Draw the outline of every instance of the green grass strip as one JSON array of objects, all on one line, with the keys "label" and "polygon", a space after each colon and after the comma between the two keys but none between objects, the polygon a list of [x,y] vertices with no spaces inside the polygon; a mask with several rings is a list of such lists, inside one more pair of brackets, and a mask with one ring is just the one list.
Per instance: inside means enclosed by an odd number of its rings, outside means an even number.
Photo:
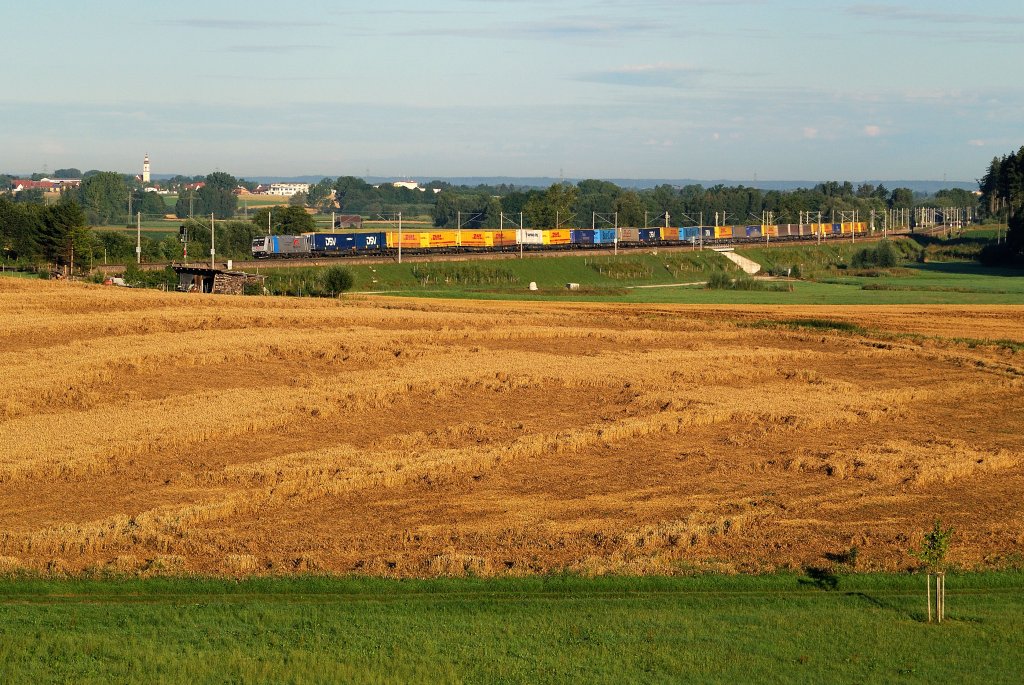
[{"label": "green grass strip", "polygon": [[0,682],[192,682],[196,683],[317,682],[385,683],[466,682],[508,683],[739,682],[858,683],[867,682],[1016,682],[1024,646],[1024,575],[1010,572],[948,575],[946,623],[926,624],[923,575],[836,575],[822,568],[800,575],[643,578],[558,576],[515,579],[446,579],[405,581],[363,578],[172,579],[53,580],[27,578],[0,580]]}]

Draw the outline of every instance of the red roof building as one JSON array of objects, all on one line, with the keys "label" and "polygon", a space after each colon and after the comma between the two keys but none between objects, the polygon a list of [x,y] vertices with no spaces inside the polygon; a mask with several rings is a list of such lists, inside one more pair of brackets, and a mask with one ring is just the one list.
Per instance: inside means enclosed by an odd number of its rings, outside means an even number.
[{"label": "red roof building", "polygon": [[78,187],[81,183],[81,179],[53,179],[46,178],[36,181],[28,179],[13,179],[11,182],[12,192],[16,193],[22,190],[42,190],[45,192],[60,191],[65,188]]}]

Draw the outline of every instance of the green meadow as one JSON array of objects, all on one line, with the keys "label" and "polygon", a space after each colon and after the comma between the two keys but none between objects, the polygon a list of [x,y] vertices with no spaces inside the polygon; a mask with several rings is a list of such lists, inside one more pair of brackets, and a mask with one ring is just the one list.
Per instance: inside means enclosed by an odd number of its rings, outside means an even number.
[{"label": "green meadow", "polygon": [[69,580],[0,580],[0,681],[15,683],[191,682],[504,683],[735,683],[739,682],[796,683],[1019,683],[1024,641],[1024,576],[1013,571],[948,576],[947,620],[940,625],[925,622],[924,578],[920,575],[837,575],[813,569],[808,575],[704,576],[684,578],[560,577],[412,580],[307,577],[234,581],[193,579]]},{"label": "green meadow", "polygon": [[[743,246],[735,251],[761,264],[765,273],[778,275],[773,281],[756,280],[751,290],[711,289],[703,284],[716,274],[742,277],[740,270],[719,253],[707,251],[630,250],[614,255],[587,255],[576,252],[544,257],[511,255],[503,259],[367,264],[340,262],[355,277],[352,292],[451,298],[703,304],[1024,304],[1024,270],[989,268],[970,260],[934,261],[928,255],[948,256],[950,246],[929,246],[923,250],[912,241],[898,240],[900,262],[892,268],[853,268],[854,257],[866,244],[808,244],[770,248]],[[268,288],[273,294],[317,295],[318,268],[276,268],[270,260],[259,271],[268,275]],[[578,290],[568,290],[568,283],[578,284]],[[529,290],[530,282],[537,283],[537,291]]]}]

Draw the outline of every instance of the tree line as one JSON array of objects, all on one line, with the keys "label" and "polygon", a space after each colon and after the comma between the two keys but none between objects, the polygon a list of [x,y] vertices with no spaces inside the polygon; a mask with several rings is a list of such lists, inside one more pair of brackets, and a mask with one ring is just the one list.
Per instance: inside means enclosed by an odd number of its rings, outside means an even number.
[{"label": "tree line", "polygon": [[1024,263],[1024,145],[1017,151],[1001,157],[994,157],[979,184],[981,192],[981,206],[989,215],[1005,217],[1007,224],[1006,242],[1000,244],[989,246],[982,253],[983,260],[989,263]]},{"label": "tree line", "polygon": [[[763,212],[772,212],[776,222],[795,223],[808,213],[820,214],[822,221],[838,220],[841,213],[858,211],[861,219],[888,209],[908,209],[925,202],[937,206],[975,207],[984,214],[1009,217],[1014,246],[1024,241],[1023,231],[1017,230],[1024,201],[1024,150],[994,160],[981,182],[981,203],[971,192],[959,189],[943,190],[931,197],[917,196],[909,189],[831,181],[809,188],[781,191],[739,186],[665,185],[639,190],[596,179],[554,184],[545,189],[501,185],[457,186],[432,180],[423,191],[382,184],[378,188],[355,176],[325,178],[311,186],[309,192],[290,198],[289,205],[257,210],[250,221],[235,221],[239,203],[236,188],[249,182],[224,172],[177,179],[182,188],[174,210],[179,218],[195,217],[187,224],[191,255],[204,254],[208,248],[210,214],[225,224],[218,223],[218,255],[241,256],[247,253],[254,237],[268,234],[294,234],[316,230],[314,221],[305,208],[369,216],[401,210],[409,214],[429,214],[437,227],[498,228],[504,214],[507,226],[518,224],[521,213],[524,225],[538,227],[590,227],[598,215],[597,225],[644,226],[675,225],[758,223]],[[88,226],[134,223],[134,212],[163,217],[167,211],[163,197],[144,190],[135,178],[114,172],[88,171],[79,187],[66,190],[56,205],[44,206],[42,193],[31,191],[0,195],[0,253],[6,258],[67,263],[73,252],[104,251],[110,260],[134,259],[134,236],[101,232],[89,237]],[[149,260],[180,258],[182,246],[175,235],[160,241],[143,240],[143,256]],[[203,180],[203,186],[188,192],[183,184]],[[78,169],[62,169],[70,177]]]},{"label": "tree line", "polygon": [[[888,209],[911,208],[923,200],[906,188],[888,189],[883,185],[824,182],[812,188],[786,191],[765,191],[752,187],[716,185],[708,188],[695,184],[679,188],[666,184],[644,190],[622,188],[611,182],[591,179],[574,184],[555,184],[547,189],[508,189],[504,195],[490,194],[490,188],[465,188],[447,187],[438,194],[432,213],[435,227],[496,228],[503,213],[511,224],[518,223],[521,212],[525,226],[591,227],[596,221],[600,226],[614,220],[621,226],[655,226],[667,223],[674,226],[718,223],[723,224],[759,223],[763,212],[772,212],[775,222],[796,223],[807,213],[819,213],[823,222],[838,220],[841,213],[856,211],[866,220],[872,211],[880,213]],[[978,201],[969,191],[954,189],[941,191],[927,200],[939,206],[974,207]]]}]

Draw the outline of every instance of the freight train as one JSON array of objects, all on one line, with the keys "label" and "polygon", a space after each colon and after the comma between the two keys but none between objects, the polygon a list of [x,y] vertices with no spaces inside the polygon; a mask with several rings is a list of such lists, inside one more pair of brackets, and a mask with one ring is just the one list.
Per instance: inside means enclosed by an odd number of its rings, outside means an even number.
[{"label": "freight train", "polygon": [[252,253],[254,258],[296,258],[393,254],[400,249],[410,254],[429,253],[592,248],[709,245],[748,242],[854,237],[868,233],[867,222],[835,223],[666,227],[661,228],[454,230],[333,233],[310,233],[299,235],[264,236],[253,240]]}]

